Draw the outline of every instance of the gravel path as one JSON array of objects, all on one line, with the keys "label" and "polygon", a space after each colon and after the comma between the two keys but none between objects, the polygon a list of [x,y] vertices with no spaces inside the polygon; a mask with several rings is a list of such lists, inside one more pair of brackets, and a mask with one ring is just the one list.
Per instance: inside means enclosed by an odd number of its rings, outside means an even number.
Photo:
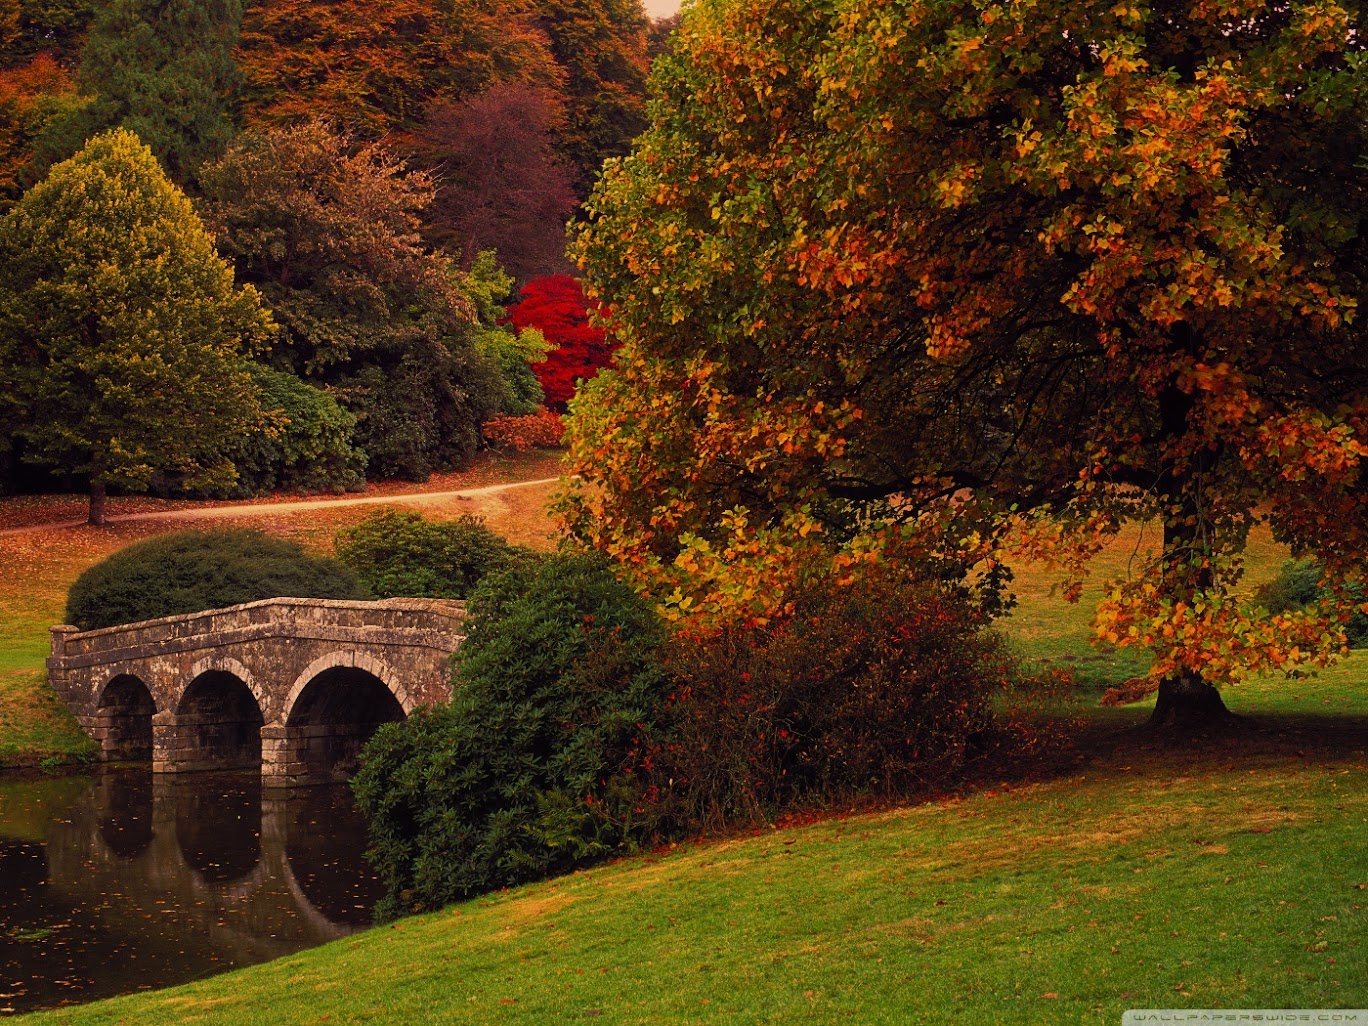
[{"label": "gravel path", "polygon": [[[106,524],[163,519],[178,519],[191,520],[276,514],[315,509],[380,504],[400,504],[434,502],[456,498],[469,498],[520,488],[555,483],[559,478],[549,477],[532,480],[457,490],[392,494],[351,498],[306,500],[286,502],[268,502],[134,513],[107,517]],[[13,535],[87,526],[84,520],[61,521],[0,530],[0,536]]]}]

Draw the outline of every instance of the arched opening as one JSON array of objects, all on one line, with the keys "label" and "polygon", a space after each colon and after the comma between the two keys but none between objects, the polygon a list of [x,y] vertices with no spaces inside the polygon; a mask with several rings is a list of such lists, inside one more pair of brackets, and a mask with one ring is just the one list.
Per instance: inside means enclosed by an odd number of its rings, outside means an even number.
[{"label": "arched opening", "polygon": [[99,724],[97,729],[105,760],[149,761],[152,757],[153,743],[152,717],[156,710],[154,701],[147,687],[138,677],[128,674],[120,674],[111,679],[101,694],[96,713]]},{"label": "arched opening", "polygon": [[255,697],[242,679],[226,671],[209,670],[196,677],[186,689],[177,710],[178,741],[175,761],[179,770],[259,768],[261,760],[261,731],[263,715]]},{"label": "arched opening", "polygon": [[302,689],[288,716],[287,727],[296,740],[295,758],[303,765],[304,776],[313,780],[334,780],[346,777],[356,769],[361,748],[383,723],[401,721],[405,716],[402,706],[382,681],[372,673],[355,667],[338,666],[323,670]]}]

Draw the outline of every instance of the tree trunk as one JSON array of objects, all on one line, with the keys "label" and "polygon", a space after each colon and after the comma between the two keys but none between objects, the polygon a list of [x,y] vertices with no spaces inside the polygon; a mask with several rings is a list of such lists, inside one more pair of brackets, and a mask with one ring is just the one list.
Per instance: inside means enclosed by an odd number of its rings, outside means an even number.
[{"label": "tree trunk", "polygon": [[[1184,464],[1171,465],[1163,469],[1156,483],[1163,518],[1162,569],[1165,592],[1175,598],[1191,599],[1214,586],[1214,527],[1200,498],[1205,478],[1214,470],[1220,454],[1216,446],[1200,445],[1193,448]],[[1185,669],[1161,681],[1155,708],[1147,726],[1157,730],[1219,728],[1237,723],[1237,718],[1227,710],[1218,690],[1195,671]],[[1194,397],[1180,389],[1175,379],[1158,394],[1163,440],[1170,443],[1184,440],[1191,428],[1190,419],[1194,406]],[[1182,350],[1193,351],[1196,345],[1189,326],[1180,323],[1174,327],[1174,341]]]},{"label": "tree trunk", "polygon": [[1158,730],[1218,728],[1231,726],[1238,722],[1238,718],[1227,709],[1218,690],[1202,678],[1200,674],[1185,671],[1161,681],[1154,711],[1147,724],[1150,728]]},{"label": "tree trunk", "polygon": [[105,511],[106,487],[103,480],[96,478],[92,478],[90,484],[90,498],[88,524],[102,527],[105,523]]}]

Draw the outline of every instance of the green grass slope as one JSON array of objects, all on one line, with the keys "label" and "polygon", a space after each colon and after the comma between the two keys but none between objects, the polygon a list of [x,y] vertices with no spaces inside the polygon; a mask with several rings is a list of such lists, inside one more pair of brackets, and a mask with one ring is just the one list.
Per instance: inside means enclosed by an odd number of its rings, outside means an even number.
[{"label": "green grass slope", "polygon": [[[1250,717],[1244,732],[1230,739],[1163,744],[1135,729],[1146,709],[1089,710],[1075,750],[1051,766],[1021,766],[957,795],[893,810],[844,816],[629,860],[470,902],[270,963],[182,987],[45,1013],[34,1024],[470,1023],[481,1024],[621,1023],[1090,1024],[1113,1026],[1127,1007],[1368,1007],[1368,687],[1368,654],[1357,654],[1317,680],[1257,679],[1227,693],[1231,708]],[[1021,607],[1006,625],[1032,657],[1081,667],[1094,684],[1127,676],[1141,660],[1089,647],[1089,602],[1069,607],[1050,598],[1047,577],[1024,573]],[[1259,575],[1271,574],[1282,554],[1268,545],[1256,551]],[[1105,556],[1122,569],[1133,538]]]}]

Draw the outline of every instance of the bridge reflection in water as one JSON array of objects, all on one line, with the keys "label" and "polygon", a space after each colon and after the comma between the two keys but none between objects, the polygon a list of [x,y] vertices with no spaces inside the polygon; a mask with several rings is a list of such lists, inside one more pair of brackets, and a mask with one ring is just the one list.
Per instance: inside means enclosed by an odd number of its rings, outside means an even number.
[{"label": "bridge reflection in water", "polygon": [[[370,923],[369,909],[383,890],[364,864],[365,829],[345,787],[331,785],[286,792],[264,792],[257,773],[170,775],[123,769],[103,772],[75,802],[28,813],[24,822],[46,821],[45,837],[8,840],[3,802],[0,811],[0,1011],[19,1012],[175,983],[270,959],[341,937]],[[4,796],[11,806],[18,800],[11,789]]]}]

